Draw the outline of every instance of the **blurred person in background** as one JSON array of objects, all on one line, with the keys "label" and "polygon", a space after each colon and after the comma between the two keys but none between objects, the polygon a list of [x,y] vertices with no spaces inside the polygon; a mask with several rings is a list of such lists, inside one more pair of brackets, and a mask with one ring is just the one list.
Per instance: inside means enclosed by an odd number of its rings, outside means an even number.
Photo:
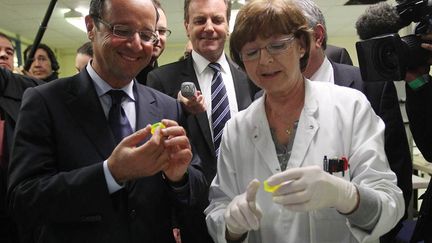
[{"label": "blurred person in background", "polygon": [[5,34],[1,32],[0,33],[0,67],[6,68],[7,69],[11,71],[13,71],[14,67],[14,57],[15,49],[12,43],[12,40]]},{"label": "blurred person in background", "polygon": [[32,61],[30,68],[27,72],[25,72],[28,76],[48,82],[53,80],[58,79],[58,71],[60,67],[55,55],[51,48],[45,44],[39,44],[39,45],[33,57],[29,57],[30,52],[33,45],[28,46],[24,51],[24,59],[25,63],[30,58]]},{"label": "blurred person in background", "polygon": [[154,45],[153,50],[153,54],[150,63],[138,74],[136,78],[139,83],[146,85],[147,83],[147,77],[148,73],[158,67],[157,59],[158,59],[165,49],[167,39],[170,35],[172,31],[167,28],[167,18],[164,10],[163,9],[159,0],[153,0],[159,14],[159,18],[157,24],[158,42]]},{"label": "blurred person in background", "polygon": [[87,42],[85,43],[77,49],[77,53],[75,59],[75,67],[77,71],[77,73],[81,71],[88,63],[92,58],[93,56],[93,48],[91,42]]},{"label": "blurred person in background", "polygon": [[9,165],[10,152],[11,152],[12,139],[21,103],[22,94],[26,88],[35,86],[43,82],[26,76],[13,73],[14,55],[15,50],[11,40],[8,36],[0,32],[0,242],[5,243],[15,243],[19,242],[19,235],[15,223],[7,212],[6,201],[7,177],[7,172]]}]

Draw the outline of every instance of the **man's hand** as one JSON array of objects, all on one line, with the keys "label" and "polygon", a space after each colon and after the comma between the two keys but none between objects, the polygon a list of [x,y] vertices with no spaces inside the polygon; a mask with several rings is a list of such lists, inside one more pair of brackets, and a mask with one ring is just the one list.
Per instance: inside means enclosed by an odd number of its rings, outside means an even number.
[{"label": "man's hand", "polygon": [[108,167],[115,180],[120,183],[141,177],[154,175],[162,170],[169,180],[175,182],[180,181],[186,172],[192,157],[191,147],[184,128],[178,125],[175,121],[165,119],[161,122],[167,127],[163,129],[157,128],[152,136],[147,142],[142,145],[137,147],[137,145],[151,135],[151,126],[149,125],[145,128],[123,139],[114,150],[108,160]]},{"label": "man's hand", "polygon": [[404,80],[408,82],[410,82],[416,79],[421,76],[429,73],[430,71],[430,65],[432,65],[432,44],[429,42],[432,42],[432,33],[428,33],[430,34],[423,35],[422,34],[421,39],[427,42],[421,43],[421,47],[431,52],[428,59],[426,65],[418,67],[414,69],[407,70],[406,75]]},{"label": "man's hand", "polygon": [[192,153],[190,143],[185,131],[183,127],[179,126],[176,121],[164,119],[162,122],[166,128],[162,129],[161,132],[162,136],[167,137],[163,142],[165,149],[162,155],[163,158],[168,162],[166,167],[164,167],[163,171],[165,175],[170,181],[175,182],[180,181],[184,176],[192,158]]},{"label": "man's hand", "polygon": [[202,95],[201,91],[196,91],[196,92],[195,96],[188,98],[182,96],[181,91],[179,91],[177,99],[182,105],[184,109],[188,111],[191,114],[195,115],[206,111],[204,96]]}]

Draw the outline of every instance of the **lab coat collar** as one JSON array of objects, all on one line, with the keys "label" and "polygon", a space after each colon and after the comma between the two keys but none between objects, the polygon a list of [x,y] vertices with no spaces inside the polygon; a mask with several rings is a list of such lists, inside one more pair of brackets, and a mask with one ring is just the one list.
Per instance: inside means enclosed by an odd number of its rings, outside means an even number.
[{"label": "lab coat collar", "polygon": [[[288,163],[288,168],[300,167],[303,163],[305,156],[314,137],[319,128],[319,124],[317,119],[318,109],[318,103],[315,98],[314,91],[311,86],[311,81],[305,78],[305,100],[304,107],[301,113],[299,122],[292,150],[292,153]],[[245,119],[252,122],[251,127],[250,139],[253,141],[256,150],[257,150],[261,153],[263,158],[271,158],[262,162],[264,162],[273,174],[277,173],[281,171],[274,143],[268,141],[272,141],[272,139],[268,122],[265,111],[265,95],[264,95],[253,103],[250,108],[256,111],[248,113],[255,117],[252,119]]]}]

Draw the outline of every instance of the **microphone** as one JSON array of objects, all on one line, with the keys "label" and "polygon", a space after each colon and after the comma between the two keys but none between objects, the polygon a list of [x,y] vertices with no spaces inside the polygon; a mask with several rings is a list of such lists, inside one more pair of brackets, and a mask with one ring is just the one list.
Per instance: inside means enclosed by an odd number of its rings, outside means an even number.
[{"label": "microphone", "polygon": [[196,91],[196,87],[194,83],[192,82],[183,82],[181,85],[181,95],[188,99],[195,96]]},{"label": "microphone", "polygon": [[365,40],[377,36],[387,34],[397,33],[400,29],[410,24],[410,22],[404,21],[400,18],[399,14],[396,8],[384,2],[380,2],[380,3],[372,5],[368,8],[365,11],[358,19],[355,25],[357,32],[361,40]]}]

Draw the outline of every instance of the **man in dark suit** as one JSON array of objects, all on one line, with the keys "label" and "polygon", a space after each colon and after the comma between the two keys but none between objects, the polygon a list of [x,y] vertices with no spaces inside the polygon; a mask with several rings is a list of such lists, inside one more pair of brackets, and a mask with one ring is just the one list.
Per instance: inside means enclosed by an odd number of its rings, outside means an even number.
[{"label": "man in dark suit", "polygon": [[[432,77],[429,75],[430,71],[430,65],[432,65],[432,58],[429,58],[429,63],[416,68],[412,70],[407,70],[405,79],[406,83],[406,111],[409,119],[410,129],[417,147],[427,161],[432,163]],[[430,230],[432,227],[432,178],[424,194],[420,196],[422,202],[415,228],[410,242],[432,242],[432,233]],[[432,52],[432,45],[428,42],[432,40],[432,33],[428,33],[421,38],[426,41],[422,46],[425,49]]]},{"label": "man in dark suit", "polygon": [[25,76],[12,73],[10,70],[0,67],[0,130],[1,151],[0,162],[0,242],[19,242],[19,237],[14,223],[7,212],[6,201],[7,179],[7,174],[13,135],[21,103],[21,99],[24,92],[28,87],[33,87],[44,82]]},{"label": "man in dark suit", "polygon": [[[230,117],[249,106],[253,99],[253,88],[245,73],[224,54],[224,45],[229,32],[228,27],[230,12],[230,1],[226,0],[211,1],[205,0],[185,0],[184,22],[187,34],[192,44],[193,49],[191,55],[186,59],[160,67],[149,73],[147,80],[147,85],[163,92],[173,97],[178,98],[189,113],[188,120],[188,134],[190,135],[192,144],[196,147],[199,155],[203,162],[207,180],[210,184],[216,173],[216,167],[218,146],[213,137],[215,133],[212,129],[213,125],[212,110],[212,80],[214,76],[214,71],[208,64],[217,63],[221,68],[221,74],[228,99]],[[192,229],[182,228],[183,231],[195,230],[197,231],[206,230],[203,211],[208,203],[206,202],[194,212],[188,212],[190,220],[194,220]],[[198,91],[194,97],[187,99],[181,95],[180,91],[182,82],[193,82]],[[187,239],[186,242],[212,242],[209,234],[201,235],[197,234],[195,239]]]},{"label": "man in dark suit", "polygon": [[[309,61],[303,75],[312,80],[328,82],[333,82],[334,84],[353,88],[363,92],[366,96],[375,112],[385,122],[385,149],[390,167],[395,173],[398,179],[397,183],[403,192],[405,203],[405,212],[408,207],[412,192],[412,161],[397,96],[396,90],[393,82],[363,82],[359,68],[347,65],[331,62],[326,58],[325,53],[327,37],[324,17],[318,7],[313,1],[307,0],[297,0],[296,3],[303,11],[308,18],[308,22],[313,30],[313,36]],[[381,242],[395,242],[394,238],[402,225],[400,222],[393,230],[381,238]]]},{"label": "man in dark suit", "polygon": [[[90,5],[90,15],[85,18],[88,38],[93,42],[94,58],[79,74],[27,90],[24,95],[16,130],[8,182],[8,200],[9,208],[21,229],[30,235],[23,242],[173,242],[171,211],[195,204],[202,188],[206,188],[204,176],[191,164],[199,166],[199,159],[192,160],[191,146],[184,130],[176,121],[182,121],[181,106],[172,98],[137,83],[134,78],[139,71],[148,64],[157,36],[155,32],[157,19],[156,10],[151,0],[91,0]],[[156,128],[151,136],[151,124],[161,121],[167,128]]]},{"label": "man in dark suit", "polygon": [[[252,90],[257,87],[252,86],[244,71],[225,56],[223,48],[228,34],[228,27],[230,8],[230,1],[222,0],[211,3],[206,0],[186,0],[185,26],[188,36],[191,41],[193,48],[191,56],[184,60],[163,66],[149,73],[147,85],[180,100],[190,114],[188,121],[189,131],[193,143],[197,148],[200,156],[206,167],[206,177],[211,182],[216,172],[216,158],[211,129],[212,122],[210,113],[211,109],[210,85],[212,80],[213,72],[207,65],[212,62],[220,63],[222,67],[222,74],[229,100],[229,105],[231,116],[249,106],[253,98]],[[180,90],[182,82],[193,82],[199,92],[194,98],[188,99],[181,96]]]},{"label": "man in dark suit", "polygon": [[22,96],[25,89],[35,86],[44,82],[29,77],[12,73],[14,66],[14,54],[15,50],[13,46],[10,38],[3,33],[0,33],[0,242],[10,243],[11,242],[19,242],[19,237],[14,223],[8,214],[6,206],[7,172],[12,141],[13,134],[18,114]]},{"label": "man in dark suit", "polygon": [[353,63],[347,50],[344,48],[328,44],[326,45],[325,54],[327,57],[327,58],[334,62],[342,64],[353,65]]}]

